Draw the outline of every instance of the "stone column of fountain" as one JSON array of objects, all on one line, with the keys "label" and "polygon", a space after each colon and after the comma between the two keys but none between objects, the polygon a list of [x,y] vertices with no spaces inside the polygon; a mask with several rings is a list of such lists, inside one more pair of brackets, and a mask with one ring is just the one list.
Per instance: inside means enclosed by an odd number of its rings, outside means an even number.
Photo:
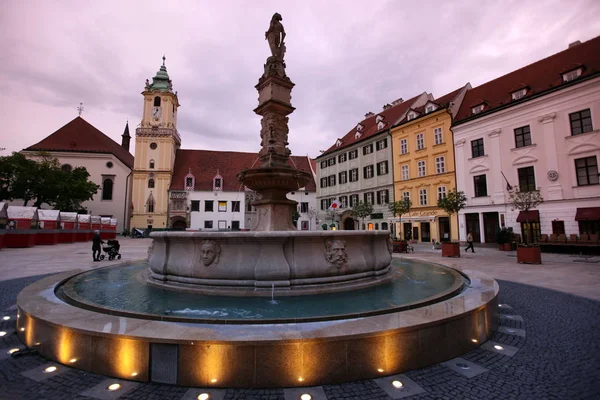
[{"label": "stone column of fountain", "polygon": [[268,57],[264,69],[264,73],[255,87],[259,94],[259,106],[253,111],[261,116],[261,149],[259,153],[260,167],[241,171],[237,177],[245,186],[259,193],[262,198],[252,203],[257,209],[258,220],[252,231],[283,231],[296,230],[292,223],[292,213],[298,202],[287,199],[286,194],[303,187],[313,178],[310,173],[298,170],[288,164],[291,152],[288,147],[288,117],[294,110],[291,104],[291,92],[294,84],[286,74],[284,58],[285,50],[285,31],[281,23],[282,17],[277,12],[272,18],[269,29],[264,35],[269,44],[272,55]]}]

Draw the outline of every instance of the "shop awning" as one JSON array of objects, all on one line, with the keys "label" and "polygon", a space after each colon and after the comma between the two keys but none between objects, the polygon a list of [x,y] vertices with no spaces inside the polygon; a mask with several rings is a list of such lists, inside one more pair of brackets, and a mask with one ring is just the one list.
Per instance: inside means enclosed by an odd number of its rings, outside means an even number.
[{"label": "shop awning", "polygon": [[520,211],[520,212],[517,218],[517,222],[539,222],[539,210],[530,210],[528,211]]},{"label": "shop awning", "polygon": [[586,208],[577,208],[577,210],[575,218],[576,221],[595,220],[600,220],[600,207],[590,207]]}]

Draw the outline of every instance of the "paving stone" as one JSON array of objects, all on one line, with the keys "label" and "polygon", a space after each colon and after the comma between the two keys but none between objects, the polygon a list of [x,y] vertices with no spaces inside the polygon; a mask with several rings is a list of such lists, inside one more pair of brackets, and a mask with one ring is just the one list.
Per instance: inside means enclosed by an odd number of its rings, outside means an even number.
[{"label": "paving stone", "polygon": [[525,338],[526,336],[526,331],[523,329],[513,328],[509,328],[505,326],[500,326],[498,330],[498,332],[519,336]]},{"label": "paving stone", "polygon": [[328,400],[324,390],[320,385],[315,387],[293,388],[288,388],[284,389],[284,396],[285,400],[301,400],[301,396],[304,394],[308,394],[311,396],[311,400]]},{"label": "paving stone", "polygon": [[[400,399],[420,394],[425,392],[425,389],[419,385],[405,374],[399,374],[381,378],[373,379],[381,388],[384,391],[393,399]],[[399,382],[403,385],[398,388],[393,385],[394,380]]]},{"label": "paving stone", "polygon": [[[123,396],[137,387],[138,383],[130,381],[121,380],[112,378],[110,378],[101,382],[95,386],[82,392],[81,395],[92,398],[100,400],[115,400],[119,399]],[[114,384],[119,384],[122,386],[117,390],[109,390],[108,387]]]},{"label": "paving stone", "polygon": [[[21,375],[37,382],[41,382],[50,379],[54,378],[63,373],[67,372],[68,368],[58,363],[54,362],[52,362],[45,364],[41,365],[29,370],[21,372]],[[52,371],[49,369],[53,369]]]},{"label": "paving stone", "polygon": [[468,378],[472,378],[478,375],[483,373],[488,372],[488,369],[481,366],[477,364],[459,357],[443,363],[441,364],[448,368]]},{"label": "paving stone", "polygon": [[496,353],[510,357],[514,356],[519,350],[518,348],[502,343],[491,341],[486,341],[481,347],[489,351],[496,352]]}]

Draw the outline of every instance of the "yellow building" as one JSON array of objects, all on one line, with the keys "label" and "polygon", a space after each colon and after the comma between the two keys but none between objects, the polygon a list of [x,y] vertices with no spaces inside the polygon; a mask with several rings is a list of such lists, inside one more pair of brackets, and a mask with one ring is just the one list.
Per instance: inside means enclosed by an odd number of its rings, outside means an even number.
[{"label": "yellow building", "polygon": [[168,193],[173,173],[176,153],[182,143],[177,130],[177,109],[179,105],[177,93],[173,91],[171,81],[168,76],[163,57],[163,63],[156,75],[152,79],[152,84],[147,79],[145,89],[142,93],[144,97],[143,116],[140,125],[136,130],[136,140],[132,193],[132,203],[133,207],[131,227],[161,229],[167,227]]},{"label": "yellow building", "polygon": [[436,100],[430,100],[425,105],[408,111],[407,116],[391,129],[394,172],[394,192],[396,201],[409,197],[412,204],[410,213],[402,215],[400,221],[395,220],[395,232],[398,237],[425,242],[435,241],[440,242],[445,239],[458,240],[458,215],[452,215],[452,222],[446,213],[437,207],[437,199],[456,187],[453,137],[451,129],[452,119],[458,110],[466,92],[470,87],[470,83]]}]

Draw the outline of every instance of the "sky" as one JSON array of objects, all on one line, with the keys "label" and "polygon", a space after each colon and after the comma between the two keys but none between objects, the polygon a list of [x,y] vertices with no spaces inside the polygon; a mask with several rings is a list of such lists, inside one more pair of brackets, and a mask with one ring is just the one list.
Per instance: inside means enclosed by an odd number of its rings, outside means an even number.
[{"label": "sky", "polygon": [[179,97],[178,128],[184,149],[223,150],[257,152],[260,148],[260,117],[251,111],[258,105],[257,83],[270,52],[264,36],[273,13],[280,12],[286,32],[286,73],[296,85],[292,93],[292,104],[296,109],[289,119],[289,147],[293,154],[316,157],[363,119],[366,112],[381,112],[383,105],[399,98],[408,99],[425,91],[439,97],[470,82],[473,87],[567,48],[570,42],[588,40],[600,35],[600,2],[595,0],[545,1],[438,0],[404,1],[369,0],[237,1],[129,0],[125,1],[23,0],[0,2],[0,83],[0,118],[3,122],[0,138],[0,156],[32,146],[78,116],[78,104],[83,103],[83,118],[119,143],[127,120],[133,137],[142,115],[144,82],[156,75],[165,54],[167,70]]}]

